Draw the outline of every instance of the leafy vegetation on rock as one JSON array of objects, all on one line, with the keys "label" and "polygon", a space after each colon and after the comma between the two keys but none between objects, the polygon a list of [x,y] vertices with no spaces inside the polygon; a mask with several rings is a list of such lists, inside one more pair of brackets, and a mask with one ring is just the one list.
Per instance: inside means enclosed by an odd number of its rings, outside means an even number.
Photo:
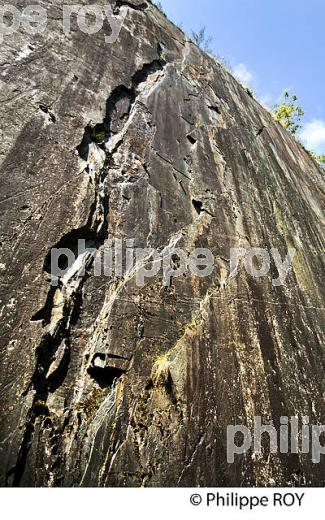
[{"label": "leafy vegetation on rock", "polygon": [[296,95],[291,96],[289,92],[285,91],[283,95],[284,97],[283,102],[274,104],[273,112],[273,116],[276,121],[280,122],[281,125],[287,129],[294,135],[302,128],[301,119],[305,113],[302,107],[296,103],[298,99]]}]

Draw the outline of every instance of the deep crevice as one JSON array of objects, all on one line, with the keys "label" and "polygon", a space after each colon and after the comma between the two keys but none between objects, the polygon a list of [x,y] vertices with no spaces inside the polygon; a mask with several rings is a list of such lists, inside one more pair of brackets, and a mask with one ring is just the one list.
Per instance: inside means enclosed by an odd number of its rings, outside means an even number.
[{"label": "deep crevice", "polygon": [[31,444],[32,437],[34,430],[34,420],[31,418],[29,418],[25,430],[20,451],[18,455],[17,462],[15,467],[13,471],[14,475],[13,478],[13,487],[17,487],[20,485],[23,475],[25,471],[27,455]]},{"label": "deep crevice", "polygon": [[[47,331],[36,351],[36,358],[35,369],[29,386],[24,393],[25,397],[32,387],[35,393],[31,407],[28,413],[24,436],[13,473],[13,481],[15,486],[19,486],[24,474],[37,417],[48,414],[47,401],[49,394],[55,392],[62,384],[66,376],[70,362],[70,327],[77,321],[80,311],[82,296],[82,287],[90,272],[86,270],[75,293],[64,303],[62,311],[63,315],[57,324],[54,334]],[[100,201],[97,187],[94,202],[91,207],[87,223],[80,228],[69,232],[60,239],[54,247],[59,248],[65,247],[76,253],[78,248],[78,240],[83,239],[97,249],[103,244],[108,232],[109,197],[106,193]],[[32,321],[43,321],[43,326],[50,325],[54,299],[57,288],[51,285],[49,289],[45,304],[42,308],[33,315]],[[49,369],[62,342],[67,344],[61,361],[55,371],[47,377]],[[104,182],[110,166],[110,158],[109,155],[99,176],[98,185]],[[51,275],[51,248],[46,256],[43,266],[43,271]],[[99,202],[102,207],[103,214],[101,219],[97,221],[96,214]],[[63,287],[60,280],[58,287]],[[63,263],[60,268],[65,268]]]},{"label": "deep crevice", "polygon": [[[105,150],[106,160],[96,180],[95,199],[90,209],[88,220],[84,226],[70,231],[61,238],[47,253],[43,266],[43,271],[51,275],[51,256],[53,247],[70,249],[76,254],[78,250],[78,239],[84,239],[87,245],[97,249],[103,244],[108,233],[109,196],[105,191],[104,181],[112,164],[113,152],[109,153],[105,148],[104,144],[112,134],[119,132],[123,127],[136,100],[138,86],[147,80],[149,76],[159,70],[163,70],[163,60],[156,60],[149,64],[145,64],[132,78],[130,89],[124,86],[117,87],[107,101],[105,119],[99,124],[86,126],[83,138],[77,149],[80,157],[87,161],[89,150],[89,145],[93,142]],[[18,455],[16,464],[12,471],[14,485],[19,486],[23,478],[35,428],[35,421],[40,416],[47,416],[49,412],[47,405],[48,394],[55,392],[62,384],[66,376],[70,362],[70,329],[77,319],[80,312],[83,285],[90,271],[86,269],[85,275],[81,279],[79,284],[68,300],[63,302],[62,315],[51,332],[47,331],[36,351],[36,358],[35,369],[29,386],[24,393],[25,396],[33,388],[35,393],[31,407],[28,413],[23,440]],[[121,377],[127,370],[114,367],[97,367],[91,366],[88,371],[102,389],[111,386],[116,378]],[[62,279],[57,287],[50,286],[44,306],[32,316],[31,321],[42,321],[44,327],[51,323],[54,300],[57,288],[62,289]],[[48,376],[49,370],[61,343],[65,344],[63,356],[55,370]],[[65,268],[64,262],[58,267]],[[104,195],[100,191],[100,187],[104,189]]]},{"label": "deep crevice", "polygon": [[120,378],[126,371],[126,370],[114,367],[103,367],[105,368],[91,366],[87,369],[89,374],[96,382],[102,389],[112,386],[115,379]]},{"label": "deep crevice", "polygon": [[192,203],[195,209],[199,216],[202,212],[206,213],[212,217],[215,218],[215,214],[214,216],[210,211],[203,207],[203,205],[202,201],[197,201],[199,200],[192,199]]},{"label": "deep crevice", "polygon": [[51,286],[46,298],[46,301],[43,307],[39,310],[32,316],[30,321],[33,322],[42,321],[44,327],[44,324],[48,324],[50,322],[53,305],[53,300],[56,289],[56,287],[52,286]]},{"label": "deep crevice", "polygon": [[87,124],[81,143],[76,148],[79,155],[82,159],[86,161],[88,157],[90,144],[94,142],[105,149],[104,145],[107,143],[112,136],[118,134],[124,126],[136,101],[138,93],[137,90],[140,85],[148,80],[148,77],[158,71],[162,71],[165,64],[164,60],[161,58],[148,64],[144,64],[142,68],[133,75],[131,79],[131,87],[129,88],[124,85],[117,86],[111,93],[106,102],[106,110],[104,118],[102,122],[95,125],[91,124]]},{"label": "deep crevice", "polygon": [[197,201],[199,200],[192,199],[192,203],[197,213],[200,214],[204,211],[203,209],[203,205],[202,201]]},{"label": "deep crevice", "polygon": [[121,360],[130,361],[130,357],[120,356],[122,355],[110,354],[106,354],[106,358],[109,359],[117,359]]}]

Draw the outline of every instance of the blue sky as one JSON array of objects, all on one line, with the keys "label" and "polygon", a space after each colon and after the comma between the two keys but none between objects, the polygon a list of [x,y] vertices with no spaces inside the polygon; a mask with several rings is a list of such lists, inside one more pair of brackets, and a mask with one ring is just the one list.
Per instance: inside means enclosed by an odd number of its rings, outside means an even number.
[{"label": "blue sky", "polygon": [[213,37],[210,47],[214,53],[224,55],[229,59],[233,70],[242,81],[256,90],[259,100],[271,107],[280,98],[283,91],[287,88],[298,96],[298,101],[305,109],[304,129],[301,137],[309,148],[325,154],[325,40],[324,36],[325,12],[325,0],[160,0],[163,8],[169,18],[183,28],[188,34],[205,26],[207,34]]}]

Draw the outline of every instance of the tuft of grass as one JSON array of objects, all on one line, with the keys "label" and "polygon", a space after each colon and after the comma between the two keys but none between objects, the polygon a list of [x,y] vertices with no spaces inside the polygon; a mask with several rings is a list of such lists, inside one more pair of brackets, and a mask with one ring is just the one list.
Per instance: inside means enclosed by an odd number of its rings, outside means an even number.
[{"label": "tuft of grass", "polygon": [[194,124],[196,129],[200,130],[204,128],[204,125],[202,121],[201,121],[199,116],[195,119],[195,123]]},{"label": "tuft of grass", "polygon": [[[175,350],[177,343],[170,350],[161,355],[157,357],[153,365],[151,373],[151,380],[154,386],[158,386],[163,387],[169,392],[172,387],[173,383],[170,369],[172,361],[172,355]],[[193,312],[191,321],[182,326],[178,333],[178,339],[182,338],[185,335],[186,331],[193,331],[202,324],[202,320],[201,315],[197,312]]]},{"label": "tuft of grass", "polygon": [[151,374],[151,380],[155,386],[165,386],[163,387],[169,386],[171,379],[170,366],[171,362],[170,359],[171,351],[169,351],[164,354],[160,356],[158,356],[154,363],[153,368]]},{"label": "tuft of grass", "polygon": [[209,55],[216,63],[220,65],[230,73],[234,72],[233,71],[233,66],[232,66],[230,58],[222,54],[218,53],[208,53]]},{"label": "tuft of grass", "polygon": [[313,159],[319,164],[324,171],[325,171],[325,155],[320,155],[315,152],[311,151],[308,151],[308,152]]},{"label": "tuft of grass", "polygon": [[94,417],[101,404],[101,401],[104,394],[103,390],[99,388],[95,389],[94,389],[88,398],[78,404],[78,409],[82,411],[85,415],[87,422],[91,422],[91,421]]},{"label": "tuft of grass", "polygon": [[196,311],[195,313],[193,313],[191,322],[188,323],[184,325],[179,329],[178,334],[179,338],[181,338],[185,334],[187,330],[191,330],[191,331],[195,329],[202,324],[202,320],[200,316]]}]

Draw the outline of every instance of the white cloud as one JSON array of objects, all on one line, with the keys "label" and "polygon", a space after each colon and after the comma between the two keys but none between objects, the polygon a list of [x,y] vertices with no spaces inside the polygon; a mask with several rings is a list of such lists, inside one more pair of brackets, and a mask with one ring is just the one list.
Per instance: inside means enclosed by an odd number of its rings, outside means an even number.
[{"label": "white cloud", "polygon": [[250,85],[254,79],[254,78],[253,74],[249,71],[244,63],[239,63],[234,69],[234,76],[245,85]]},{"label": "white cloud", "polygon": [[324,153],[325,147],[325,122],[319,119],[314,119],[306,124],[300,134],[302,140],[308,149],[315,151],[319,153]]}]

